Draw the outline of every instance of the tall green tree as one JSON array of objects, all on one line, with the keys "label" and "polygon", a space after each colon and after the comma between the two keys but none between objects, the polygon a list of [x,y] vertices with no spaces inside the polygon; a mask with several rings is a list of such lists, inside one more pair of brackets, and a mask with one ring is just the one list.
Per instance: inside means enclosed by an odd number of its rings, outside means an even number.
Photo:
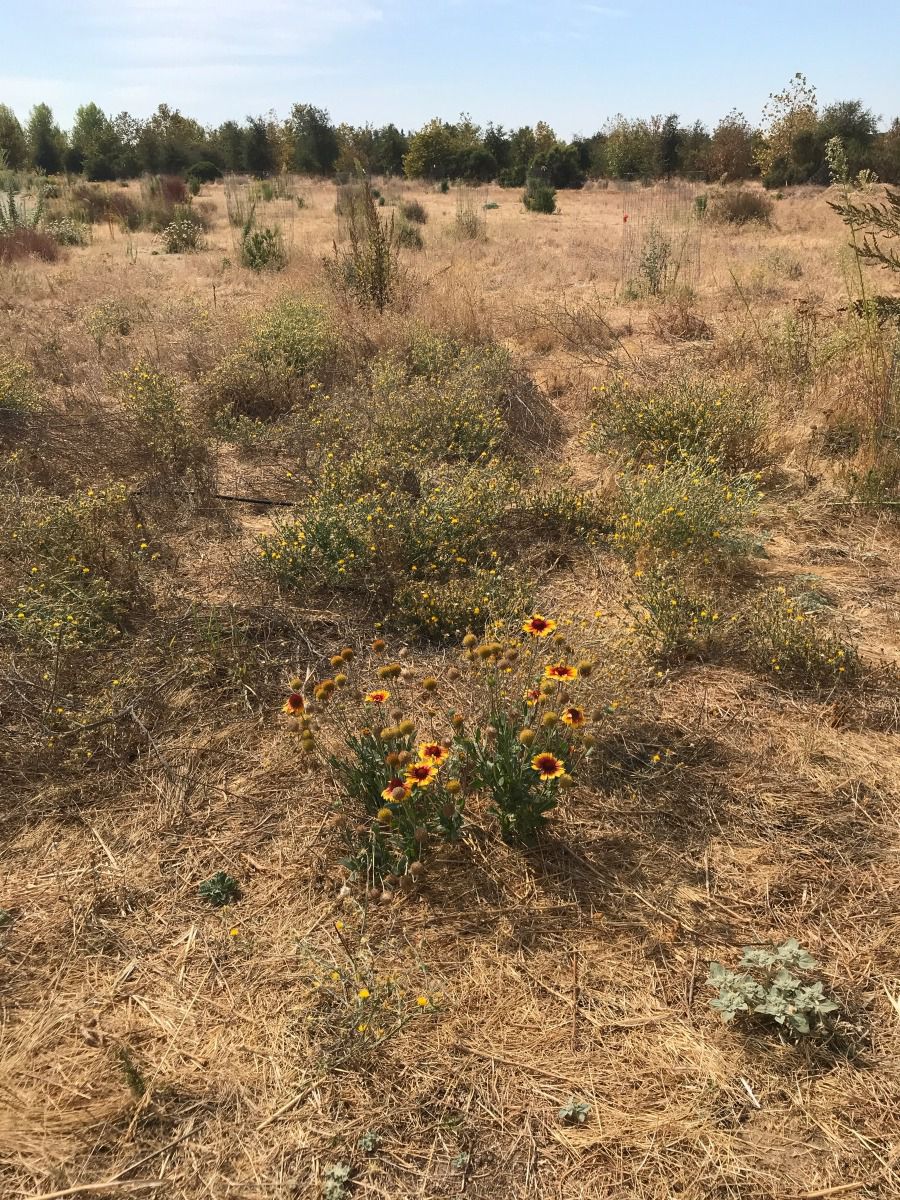
[{"label": "tall green tree", "polygon": [[0,104],[0,150],[7,167],[14,170],[19,170],[27,164],[28,149],[24,131],[17,117],[11,108],[4,104]]},{"label": "tall green tree", "polygon": [[340,145],[337,132],[332,124],[328,111],[309,104],[294,104],[288,122],[290,135],[293,142],[293,169],[301,173],[327,175],[333,174],[340,150]]},{"label": "tall green tree", "polygon": [[39,103],[32,108],[29,118],[26,133],[29,160],[34,167],[49,174],[57,173],[62,170],[65,147],[65,138],[54,120],[51,108],[46,103]]},{"label": "tall green tree", "polygon": [[69,137],[69,143],[65,158],[67,170],[76,172],[81,171],[90,180],[112,180],[117,174],[120,146],[115,126],[96,104],[90,103],[78,108]]}]

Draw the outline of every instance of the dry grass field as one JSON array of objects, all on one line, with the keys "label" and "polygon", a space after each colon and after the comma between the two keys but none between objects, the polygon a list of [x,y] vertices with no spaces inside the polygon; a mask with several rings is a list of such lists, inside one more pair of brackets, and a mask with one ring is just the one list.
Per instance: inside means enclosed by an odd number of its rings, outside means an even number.
[{"label": "dry grass field", "polygon": [[[15,260],[0,272],[0,383],[12,399],[0,421],[0,1192],[2,1197],[146,1196],[169,1200],[286,1200],[309,1197],[762,1200],[900,1196],[900,554],[897,329],[858,318],[859,275],[845,229],[821,189],[793,189],[775,201],[771,224],[730,225],[701,214],[693,184],[560,193],[557,215],[526,213],[518,193],[485,187],[461,195],[386,181],[383,218],[415,199],[427,210],[422,249],[401,249],[399,291],[383,311],[357,304],[326,265],[347,249],[331,184],[298,181],[284,199],[259,200],[258,224],[279,223],[290,261],[280,273],[246,270],[220,182],[193,200],[210,226],[197,253],[164,254],[158,237],[103,220],[54,263]],[[808,950],[838,1011],[803,1038],[757,1018],[724,1023],[709,1005],[708,966],[792,937]],[[552,661],[581,667],[517,716],[572,768],[538,837],[503,838],[477,763],[531,751],[497,722],[497,695],[514,707]],[[343,768],[383,686],[388,761],[402,776],[417,741],[448,742],[460,783],[411,835],[416,848],[385,865],[407,800],[375,812]],[[591,734],[534,718],[550,705],[585,710]],[[240,886],[218,907],[199,887],[221,870]],[[534,612],[558,623],[546,639],[522,630]],[[885,272],[862,267],[868,290],[897,290]],[[290,693],[302,696],[302,716],[281,711]]]}]

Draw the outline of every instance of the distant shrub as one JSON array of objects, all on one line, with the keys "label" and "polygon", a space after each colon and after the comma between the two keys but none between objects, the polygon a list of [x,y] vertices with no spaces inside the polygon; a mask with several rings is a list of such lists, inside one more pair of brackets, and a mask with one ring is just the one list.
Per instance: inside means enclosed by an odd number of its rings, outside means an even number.
[{"label": "distant shrub", "polygon": [[87,239],[83,224],[69,217],[62,217],[47,221],[44,225],[44,230],[58,245],[75,246],[83,246]]},{"label": "distant shrub", "polygon": [[18,358],[0,351],[0,413],[18,413],[32,409],[37,402],[38,394],[35,378],[29,366]]},{"label": "distant shrub", "polygon": [[71,196],[70,215],[73,219],[89,224],[97,224],[109,220],[116,221],[124,228],[134,231],[141,227],[142,217],[140,208],[131,197],[121,190],[116,191],[99,186],[87,184],[81,184],[72,189]]},{"label": "distant shrub", "polygon": [[756,464],[764,454],[766,439],[766,422],[759,394],[749,389],[691,373],[673,373],[652,381],[634,383],[619,376],[595,389],[590,442],[595,449],[627,455],[631,460],[662,463],[678,458],[696,458],[738,469]]},{"label": "distant shrub", "polygon": [[400,210],[404,219],[410,223],[423,225],[427,223],[428,216],[427,211],[423,205],[418,200],[411,200],[401,204]]},{"label": "distant shrub", "polygon": [[556,190],[552,185],[537,177],[529,177],[526,181],[525,190],[523,194],[523,203],[526,209],[533,212],[547,214],[552,214],[556,212]]},{"label": "distant shrub", "polygon": [[193,220],[186,217],[181,217],[169,223],[161,232],[161,240],[166,253],[189,253],[200,249],[202,242],[202,228]]},{"label": "distant shrub", "polygon": [[9,232],[0,232],[0,264],[7,264],[17,260],[32,259],[39,259],[46,262],[55,262],[59,256],[59,246],[55,239],[45,232],[27,227],[21,227]]},{"label": "distant shrub", "polygon": [[280,230],[263,227],[244,230],[241,240],[241,261],[244,266],[256,272],[267,271],[279,271],[285,269],[289,260]]},{"label": "distant shrub", "polygon": [[773,203],[763,192],[749,188],[740,187],[722,190],[713,197],[709,206],[710,216],[717,222],[741,225],[756,222],[767,225],[771,222]]},{"label": "distant shrub", "polygon": [[164,175],[157,178],[160,192],[166,203],[171,205],[188,203],[189,199],[185,180],[175,175]]},{"label": "distant shrub", "polygon": [[664,292],[669,281],[669,268],[672,255],[672,243],[655,224],[651,224],[642,242],[638,263],[638,273],[647,291],[651,296],[657,296]]},{"label": "distant shrub", "polygon": [[201,183],[210,183],[222,177],[222,172],[218,166],[211,162],[205,160],[201,160],[188,168],[186,175],[188,179],[195,179]]},{"label": "distant shrub", "polygon": [[419,250],[424,249],[424,240],[420,229],[415,225],[407,223],[405,220],[397,224],[396,233],[397,243],[401,248]]}]

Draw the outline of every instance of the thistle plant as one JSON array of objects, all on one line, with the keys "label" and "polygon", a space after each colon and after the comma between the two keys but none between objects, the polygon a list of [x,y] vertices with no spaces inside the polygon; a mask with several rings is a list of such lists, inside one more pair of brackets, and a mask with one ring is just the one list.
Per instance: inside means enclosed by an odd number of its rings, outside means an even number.
[{"label": "thistle plant", "polygon": [[232,903],[240,897],[240,886],[237,880],[230,876],[225,871],[219,870],[212,877],[201,884],[199,888],[199,894],[214,907],[223,907]]}]

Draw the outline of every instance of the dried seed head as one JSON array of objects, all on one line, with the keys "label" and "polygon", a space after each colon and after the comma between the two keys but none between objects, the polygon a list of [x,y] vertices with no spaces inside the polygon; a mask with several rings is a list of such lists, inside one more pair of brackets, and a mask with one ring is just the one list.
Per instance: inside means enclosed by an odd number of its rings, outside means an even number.
[{"label": "dried seed head", "polygon": [[527,728],[523,728],[518,735],[518,739],[521,744],[525,746],[529,746],[533,743],[535,736],[534,730]]}]

